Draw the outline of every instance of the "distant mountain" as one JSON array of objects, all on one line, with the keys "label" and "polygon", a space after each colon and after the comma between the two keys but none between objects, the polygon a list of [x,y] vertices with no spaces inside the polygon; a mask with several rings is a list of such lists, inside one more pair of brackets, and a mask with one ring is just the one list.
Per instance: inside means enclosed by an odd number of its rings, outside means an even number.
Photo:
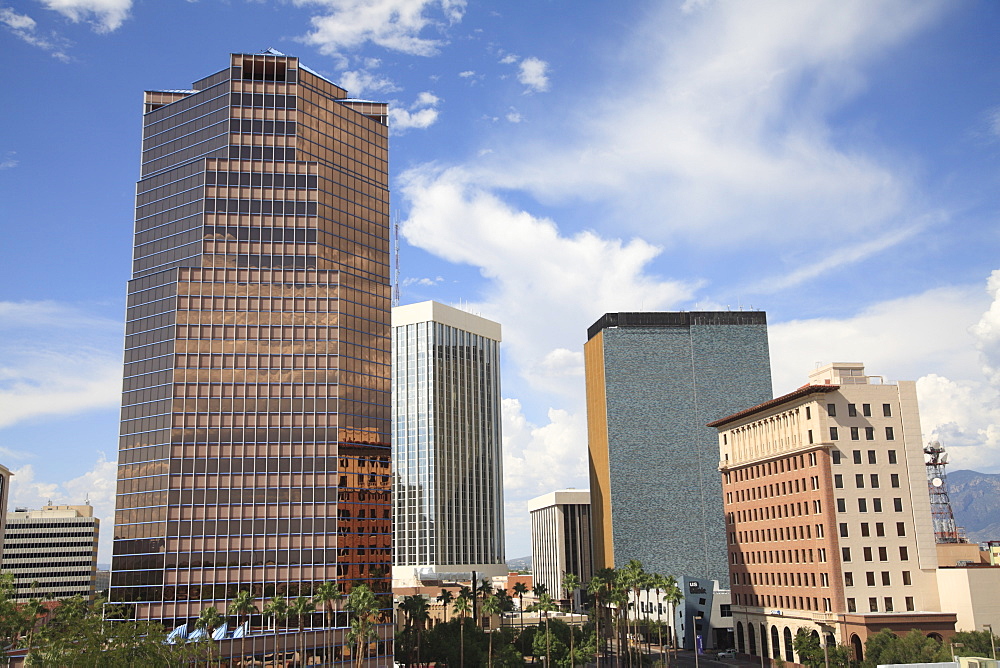
[{"label": "distant mountain", "polygon": [[530,555],[524,557],[508,559],[506,562],[508,567],[511,571],[525,570],[530,571],[532,567],[532,558]]},{"label": "distant mountain", "polygon": [[987,474],[965,470],[948,472],[947,483],[949,496],[957,525],[965,528],[969,541],[978,542],[990,540],[1000,540],[1000,474]]}]

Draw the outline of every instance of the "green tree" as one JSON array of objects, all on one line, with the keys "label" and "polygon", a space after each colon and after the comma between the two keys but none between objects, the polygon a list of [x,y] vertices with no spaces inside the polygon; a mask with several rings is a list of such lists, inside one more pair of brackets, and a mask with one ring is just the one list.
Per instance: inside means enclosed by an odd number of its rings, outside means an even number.
[{"label": "green tree", "polygon": [[249,618],[250,615],[258,612],[251,593],[245,590],[240,590],[230,603],[227,612],[231,612],[235,618],[234,622],[237,628],[245,622],[244,617]]},{"label": "green tree", "polygon": [[278,634],[279,624],[282,624],[287,618],[289,614],[289,607],[285,598],[281,595],[276,595],[269,600],[264,606],[262,612],[265,617],[269,617],[273,620],[274,630],[274,653],[276,658],[278,653]]},{"label": "green tree", "polygon": [[[640,561],[632,559],[625,566],[621,572],[621,584],[633,593],[632,603],[626,603],[626,615],[628,607],[638,606],[639,600],[639,594],[641,590],[645,585],[647,576]],[[632,633],[633,637],[638,635],[639,616],[636,613],[636,630]],[[627,641],[625,645],[629,652],[629,663],[632,664],[632,653],[630,649],[630,645]],[[631,629],[631,623],[628,628]]]},{"label": "green tree", "polygon": [[826,663],[823,649],[818,634],[811,632],[804,628],[799,628],[793,640],[792,646],[799,658],[799,663],[814,668],[818,668]]},{"label": "green tree", "polygon": [[491,626],[487,632],[489,636],[488,663],[489,668],[493,667],[493,642],[494,630],[492,627],[492,617],[495,615],[500,615],[502,611],[500,600],[496,595],[492,595],[484,600],[482,606],[482,611]]},{"label": "green tree", "polygon": [[454,603],[454,611],[460,615],[459,621],[460,639],[460,665],[465,666],[464,649],[465,617],[471,610],[471,594],[467,587],[462,587],[459,594]]},{"label": "green tree", "polygon": [[375,623],[379,610],[378,600],[374,593],[367,585],[359,584],[352,588],[347,598],[346,607],[351,614],[350,629],[347,636],[348,642],[351,647],[356,659],[356,665],[361,668],[371,642],[376,641],[378,637]]},{"label": "green tree", "polygon": [[331,619],[344,597],[343,593],[336,582],[330,581],[326,581],[318,586],[313,595],[313,600],[317,605],[321,607],[324,613],[324,659],[329,659],[328,654],[330,650],[330,630],[333,626]]},{"label": "green tree", "polygon": [[524,610],[523,599],[524,595],[530,591],[527,586],[523,581],[519,581],[514,584],[513,590],[519,601],[520,623],[522,631],[524,627],[523,620],[523,614]]},{"label": "green tree", "polygon": [[558,607],[547,592],[543,589],[536,603],[531,606],[531,609],[542,612],[545,621],[546,659],[546,666],[551,666],[551,656],[550,649],[548,645],[550,622],[548,613],[558,609]]},{"label": "green tree", "polygon": [[[574,607],[575,592],[583,586],[578,576],[572,573],[565,573],[561,583],[564,593],[569,600],[570,611],[572,612]],[[570,633],[570,647],[571,667],[576,666],[572,662],[575,655],[574,650],[574,634]]]},{"label": "green tree", "polygon": [[600,661],[601,650],[603,646],[603,637],[601,634],[601,621],[603,616],[603,605],[610,594],[613,577],[613,573],[612,569],[602,568],[592,577],[588,587],[588,592],[592,598],[594,603],[594,613],[597,641],[596,645],[598,662]]},{"label": "green tree", "polygon": [[448,622],[448,609],[451,603],[454,599],[454,595],[452,591],[444,588],[442,588],[440,593],[435,599],[443,606],[444,614],[444,621]]},{"label": "green tree", "polygon": [[963,631],[956,633],[951,639],[951,643],[955,644],[955,652],[956,656],[974,656],[991,658],[995,647],[1000,646],[1000,638],[994,637],[991,645],[991,631]]},{"label": "green tree", "polygon": [[194,625],[196,629],[204,630],[205,634],[204,638],[208,645],[208,660],[210,664],[213,660],[214,648],[215,643],[212,635],[215,629],[226,621],[214,606],[210,606],[202,610]]},{"label": "green tree", "polygon": [[301,638],[304,642],[304,621],[305,617],[315,611],[316,607],[311,597],[299,596],[295,600],[289,607],[289,615],[295,617],[297,622],[297,632],[295,638],[295,651],[298,656],[299,653],[299,642]]},{"label": "green tree", "polygon": [[946,662],[951,660],[950,650],[935,639],[926,637],[919,630],[913,630],[902,637],[898,637],[888,629],[884,629],[878,633],[869,637],[865,644],[865,659],[862,665],[866,668],[873,668],[880,664],[925,663]]}]

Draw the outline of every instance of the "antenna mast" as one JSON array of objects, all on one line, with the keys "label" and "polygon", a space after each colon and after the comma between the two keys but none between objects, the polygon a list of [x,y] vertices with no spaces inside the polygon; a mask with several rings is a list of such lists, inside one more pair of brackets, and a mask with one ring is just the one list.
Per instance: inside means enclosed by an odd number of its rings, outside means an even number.
[{"label": "antenna mast", "polygon": [[400,273],[399,250],[399,215],[397,211],[395,218],[393,231],[394,243],[394,274],[393,281],[392,304],[393,307],[399,306],[400,298]]},{"label": "antenna mast", "polygon": [[924,448],[925,460],[934,532],[936,543],[965,543],[964,531],[956,526],[953,511],[947,489],[945,468],[949,457],[939,442],[933,441]]}]

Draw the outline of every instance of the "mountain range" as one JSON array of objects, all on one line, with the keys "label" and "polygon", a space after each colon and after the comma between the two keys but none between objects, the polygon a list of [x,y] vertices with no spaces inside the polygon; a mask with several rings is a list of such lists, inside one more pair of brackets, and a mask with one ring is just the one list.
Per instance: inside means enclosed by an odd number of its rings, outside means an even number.
[{"label": "mountain range", "polygon": [[975,542],[982,542],[990,540],[1000,540],[1000,474],[988,474],[965,470],[948,472],[947,483],[949,496],[957,525],[964,528],[970,541]]}]

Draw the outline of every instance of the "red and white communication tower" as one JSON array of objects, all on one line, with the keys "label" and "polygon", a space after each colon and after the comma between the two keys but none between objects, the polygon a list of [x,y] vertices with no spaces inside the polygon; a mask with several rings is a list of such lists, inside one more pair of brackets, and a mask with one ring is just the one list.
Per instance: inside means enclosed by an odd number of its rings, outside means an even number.
[{"label": "red and white communication tower", "polygon": [[949,457],[939,442],[933,440],[924,449],[925,459],[933,525],[935,533],[936,543],[967,543],[963,530],[956,526],[954,516],[947,489],[947,482],[945,469]]}]

